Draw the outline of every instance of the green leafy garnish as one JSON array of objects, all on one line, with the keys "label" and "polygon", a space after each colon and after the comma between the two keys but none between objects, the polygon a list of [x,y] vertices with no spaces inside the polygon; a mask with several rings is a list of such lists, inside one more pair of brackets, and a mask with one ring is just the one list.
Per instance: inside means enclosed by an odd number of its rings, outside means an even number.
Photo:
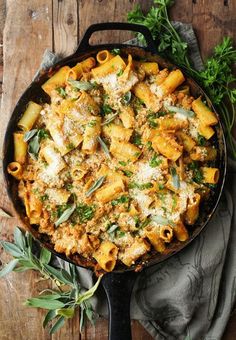
[{"label": "green leafy garnish", "polygon": [[121,197],[116,199],[112,201],[111,202],[112,206],[115,206],[120,204],[129,203],[130,199],[130,198],[131,197],[127,196],[122,195]]},{"label": "green leafy garnish", "polygon": [[92,219],[94,216],[95,211],[95,207],[94,206],[90,206],[86,204],[80,203],[76,206],[75,214],[78,216],[80,224],[81,223],[83,223],[87,221]]},{"label": "green leafy garnish", "polygon": [[110,105],[104,103],[102,107],[102,115],[106,115],[112,113],[113,111],[111,107],[110,106]]},{"label": "green leafy garnish", "polygon": [[69,80],[68,78],[68,82],[72,85],[73,88],[77,88],[76,89],[85,91],[95,89],[93,88],[97,88],[97,84],[95,82],[93,83],[86,81],[82,81],[74,80],[70,78]]},{"label": "green leafy garnish", "polygon": [[99,179],[95,181],[93,185],[89,188],[85,195],[87,196],[85,197],[88,197],[92,195],[101,185],[102,187],[102,185],[104,181],[106,176],[102,176],[98,178]]},{"label": "green leafy garnish", "polygon": [[170,173],[172,177],[172,183],[175,188],[178,189],[180,188],[180,182],[179,175],[177,173],[176,168],[172,167],[170,169]]},{"label": "green leafy garnish", "polygon": [[124,176],[131,177],[133,174],[134,173],[128,170],[122,170],[122,172],[126,175]]},{"label": "green leafy garnish", "polygon": [[[75,265],[69,264],[68,266],[68,270],[55,268],[50,264],[52,253],[45,248],[39,248],[39,245],[35,243],[32,237],[28,232],[24,233],[18,228],[15,228],[14,233],[14,243],[10,243],[5,241],[1,241],[1,244],[5,251],[14,257],[0,272],[0,277],[2,277],[13,271],[20,273],[29,270],[33,270],[38,271],[41,277],[45,280],[50,280],[52,288],[45,291],[41,292],[39,296],[30,298],[26,300],[25,305],[28,306],[38,308],[47,309],[48,311],[44,318],[43,325],[44,329],[52,320],[52,324],[49,333],[53,334],[62,327],[66,319],[70,319],[75,315],[75,311],[80,307],[91,322],[94,322],[94,316],[89,299],[92,297],[98,287],[102,276],[101,275],[94,286],[88,290],[84,290],[80,285],[78,276]],[[39,250],[39,255],[35,255],[36,245]],[[82,317],[80,320],[80,329],[83,325]]]},{"label": "green leafy garnish", "polygon": [[151,159],[149,163],[150,167],[154,168],[155,167],[159,166],[162,162],[162,160],[157,157],[159,156],[155,153]]},{"label": "green leafy garnish", "polygon": [[120,55],[121,51],[119,48],[115,48],[110,51],[113,55]]},{"label": "green leafy garnish", "polygon": [[207,145],[206,144],[206,140],[207,141],[205,137],[200,134],[198,134],[197,139],[198,145],[203,146]]},{"label": "green leafy garnish", "polygon": [[179,113],[187,117],[194,117],[195,113],[193,111],[184,109],[179,107],[169,105],[165,105],[165,108],[170,112]]},{"label": "green leafy garnish", "polygon": [[193,171],[193,178],[192,176],[193,181],[194,181],[199,184],[201,184],[203,180],[203,174],[200,168],[199,169],[199,164],[195,161],[196,162],[192,162],[188,164],[188,169]]},{"label": "green leafy garnish", "polygon": [[67,221],[73,213],[74,212],[76,208],[76,204],[73,204],[64,211],[59,218],[55,223],[56,228],[57,227],[62,223]]},{"label": "green leafy garnish", "polygon": [[168,225],[175,226],[175,223],[169,219],[166,218],[160,215],[154,215],[152,216],[151,217],[151,221],[152,221],[160,225]]},{"label": "green leafy garnish", "polygon": [[62,98],[66,98],[67,94],[64,88],[63,87],[60,87],[56,88],[56,90]]},{"label": "green leafy garnish", "polygon": [[153,184],[149,182],[147,183],[140,184],[136,182],[130,182],[128,185],[129,188],[132,189],[136,188],[140,190],[142,190],[149,189],[153,187]]},{"label": "green leafy garnish", "polygon": [[104,121],[101,125],[103,126],[109,124],[118,116],[119,112],[117,112],[115,113],[105,120]]},{"label": "green leafy garnish", "polygon": [[44,129],[33,129],[33,130],[26,132],[24,136],[24,141],[29,141],[28,148],[28,152],[32,159],[37,160],[38,158],[38,154],[40,147],[40,143],[42,139],[47,138],[49,137],[48,132]]},{"label": "green leafy garnish", "polygon": [[38,129],[32,129],[34,130],[27,131],[24,135],[23,141],[24,140],[26,142],[30,140],[31,138],[35,136],[38,131]]},{"label": "green leafy garnish", "polygon": [[132,141],[131,142],[136,145],[139,146],[143,145],[142,144],[141,135],[140,134],[136,132],[132,138]]},{"label": "green leafy garnish", "polygon": [[121,68],[117,73],[117,76],[120,77],[124,72]]},{"label": "green leafy garnish", "polygon": [[122,100],[125,105],[128,105],[131,100],[132,96],[131,91],[129,91],[123,95]]},{"label": "green leafy garnish", "polygon": [[111,159],[111,156],[108,148],[106,144],[99,135],[97,138],[97,139],[103,150],[107,157],[107,158]]},{"label": "green leafy garnish", "polygon": [[149,127],[154,129],[158,127],[158,123],[156,122],[157,116],[155,113],[151,113],[147,115],[147,119],[149,126]]}]

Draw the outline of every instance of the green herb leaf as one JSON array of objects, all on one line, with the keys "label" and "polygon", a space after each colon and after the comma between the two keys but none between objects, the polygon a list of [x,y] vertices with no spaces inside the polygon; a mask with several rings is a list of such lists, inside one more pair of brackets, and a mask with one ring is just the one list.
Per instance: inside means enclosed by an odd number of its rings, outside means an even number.
[{"label": "green herb leaf", "polygon": [[180,181],[179,176],[176,171],[176,169],[172,167],[171,169],[170,167],[170,174],[171,172],[173,186],[177,189],[181,188],[180,187]]},{"label": "green herb leaf", "polygon": [[4,266],[2,270],[1,268],[0,274],[0,278],[1,278],[14,270],[14,269],[18,263],[18,259],[14,259],[8,263],[5,267]]},{"label": "green herb leaf", "polygon": [[123,172],[125,176],[130,177],[132,177],[133,174],[134,173],[128,170],[122,170],[122,172]]},{"label": "green herb leaf", "polygon": [[204,136],[203,136],[200,134],[198,134],[197,139],[198,145],[203,146],[207,145],[206,144],[206,140],[207,141]]},{"label": "green herb leaf", "polygon": [[32,159],[37,160],[38,158],[38,154],[40,147],[40,140],[38,134],[32,138],[29,143],[28,148],[28,152]]},{"label": "green herb leaf", "polygon": [[151,221],[152,221],[158,224],[163,225],[168,225],[175,226],[174,222],[160,215],[152,215],[151,217]]},{"label": "green herb leaf", "polygon": [[19,248],[23,250],[25,248],[26,244],[25,238],[24,235],[20,229],[21,228],[16,227],[14,230],[14,241],[15,243]]},{"label": "green herb leaf", "polygon": [[73,213],[76,208],[76,205],[74,204],[72,205],[64,211],[57,221],[55,222],[55,226],[57,227],[62,223],[67,221]]},{"label": "green herb leaf", "polygon": [[106,176],[102,176],[97,179],[99,180],[96,180],[94,184],[89,188],[85,195],[87,196],[85,197],[89,197],[94,192],[101,186],[102,186],[102,185],[104,181]]},{"label": "green herb leaf", "polygon": [[40,259],[39,259],[41,263],[46,264],[48,264],[49,263],[51,259],[51,255],[52,255],[50,251],[45,248],[41,248],[40,255]]},{"label": "green herb leaf", "polygon": [[43,328],[45,328],[50,321],[56,317],[56,310],[49,310],[44,319],[43,324]]},{"label": "green herb leaf", "polygon": [[65,322],[65,317],[61,316],[54,324],[51,329],[50,328],[49,334],[53,334],[57,332],[64,324]]},{"label": "green herb leaf", "polygon": [[60,87],[56,88],[56,90],[62,98],[66,98],[67,94],[64,88],[63,87]]},{"label": "green herb leaf", "polygon": [[48,309],[50,310],[57,309],[64,307],[64,303],[60,301],[56,300],[45,299],[37,298],[31,298],[26,300],[25,305],[39,308]]},{"label": "green herb leaf", "polygon": [[141,135],[137,133],[136,132],[132,138],[132,143],[138,146],[141,146],[142,144],[142,142]]},{"label": "green herb leaf", "polygon": [[32,129],[34,130],[27,131],[24,135],[23,141],[24,140],[26,142],[30,140],[31,138],[35,136],[38,131],[38,129]]},{"label": "green herb leaf", "polygon": [[97,84],[96,83],[92,83],[87,81],[82,81],[74,80],[70,78],[68,81],[72,86],[73,87],[79,90],[85,90],[83,91],[91,90],[97,87]]},{"label": "green herb leaf", "polygon": [[158,157],[156,153],[155,153],[151,159],[149,163],[150,167],[154,168],[158,166],[162,163],[162,160],[160,159],[158,159]]},{"label": "green herb leaf", "polygon": [[62,316],[63,316],[68,319],[73,317],[75,312],[75,309],[73,308],[63,308],[56,310],[56,314]]},{"label": "green herb leaf", "polygon": [[121,51],[119,48],[115,48],[110,51],[113,55],[120,55]]},{"label": "green herb leaf", "polygon": [[106,144],[99,135],[97,138],[97,139],[103,150],[107,157],[107,158],[111,159],[110,153],[108,148]]},{"label": "green herb leaf", "polygon": [[194,117],[195,115],[195,113],[193,111],[184,109],[179,107],[169,105],[165,105],[165,107],[168,111],[172,112],[179,113],[187,117]]},{"label": "green herb leaf", "polygon": [[[61,268],[62,269],[57,269],[47,264],[44,264],[44,267],[47,271],[61,282],[69,285],[73,284],[73,282],[72,278],[68,272]],[[58,308],[60,308],[59,306]]]},{"label": "green herb leaf", "polygon": [[117,112],[115,113],[108,118],[104,121],[103,122],[101,125],[103,126],[109,124],[118,116],[119,112]]},{"label": "green herb leaf", "polygon": [[23,253],[21,249],[16,245],[6,241],[1,241],[0,243],[6,252],[7,252],[12,255],[12,256],[17,258],[23,256]]},{"label": "green herb leaf", "polygon": [[80,304],[86,300],[90,299],[94,294],[97,289],[102,278],[102,274],[98,279],[95,285],[88,290],[84,293],[79,296],[76,302],[78,304]]},{"label": "green herb leaf", "polygon": [[129,203],[130,199],[130,198],[131,197],[127,196],[122,195],[121,197],[111,201],[112,206],[115,206],[119,204]]},{"label": "green herb leaf", "polygon": [[131,91],[126,92],[124,95],[123,94],[122,100],[125,105],[128,105],[131,100],[132,96]]},{"label": "green herb leaf", "polygon": [[75,211],[79,218],[80,223],[83,223],[87,221],[92,219],[94,216],[95,211],[94,206],[91,206],[81,203],[79,204],[78,204]]}]

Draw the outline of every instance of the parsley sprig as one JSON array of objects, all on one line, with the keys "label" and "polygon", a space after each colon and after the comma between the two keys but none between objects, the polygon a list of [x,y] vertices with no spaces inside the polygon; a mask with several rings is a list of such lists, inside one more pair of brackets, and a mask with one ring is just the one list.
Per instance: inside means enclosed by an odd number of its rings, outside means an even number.
[{"label": "parsley sprig", "polygon": [[51,327],[48,332],[52,334],[62,327],[66,319],[71,319],[75,314],[77,308],[80,307],[81,316],[80,317],[80,328],[82,329],[84,317],[85,314],[93,324],[95,316],[89,300],[93,295],[98,287],[101,277],[97,281],[95,285],[88,290],[84,291],[80,285],[78,276],[75,265],[69,264],[68,266],[68,270],[55,268],[51,264],[51,252],[44,248],[40,248],[39,256],[35,255],[35,242],[29,233],[23,233],[19,228],[15,228],[14,235],[14,243],[3,241],[1,241],[1,245],[7,253],[13,256],[13,258],[0,272],[0,278],[13,271],[18,272],[23,272],[29,270],[37,270],[44,280],[50,280],[53,285],[53,289],[47,290],[40,293],[39,296],[27,299],[24,305],[32,307],[39,308],[48,310],[43,322],[44,329],[51,322]]},{"label": "parsley sprig", "polygon": [[[127,17],[129,22],[141,24],[145,25],[151,32],[154,38],[157,42],[157,50],[159,54],[169,59],[174,63],[185,69],[187,73],[198,81],[206,91],[220,115],[226,129],[227,139],[233,158],[236,159],[236,145],[233,140],[232,131],[235,121],[236,111],[235,113],[236,95],[236,90],[233,85],[236,79],[233,73],[233,67],[236,62],[236,50],[233,46],[232,38],[224,37],[222,43],[218,44],[214,49],[212,56],[205,61],[203,70],[199,71],[194,68],[191,60],[188,54],[188,45],[180,36],[170,21],[168,13],[168,8],[173,5],[174,1],[170,0],[153,0],[153,4],[147,14],[142,13],[140,5],[136,5],[133,10],[129,12]],[[137,36],[139,41],[143,42],[144,38],[139,32]]]}]

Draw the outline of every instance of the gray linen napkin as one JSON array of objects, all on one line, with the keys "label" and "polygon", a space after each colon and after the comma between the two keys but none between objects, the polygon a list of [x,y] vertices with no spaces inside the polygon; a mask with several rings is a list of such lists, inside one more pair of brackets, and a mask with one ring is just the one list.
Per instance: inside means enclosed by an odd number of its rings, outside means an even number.
[{"label": "gray linen napkin", "polygon": [[[236,299],[236,218],[233,214],[236,198],[236,163],[231,160],[228,171],[226,187],[219,205],[213,218],[209,224],[196,240],[188,247],[175,256],[161,263],[143,271],[139,276],[135,284],[131,301],[131,318],[138,320],[155,339],[162,340],[217,340],[221,338],[228,321]],[[180,34],[190,45],[191,57],[196,68],[201,69],[202,63],[196,38],[190,24],[174,23]],[[92,300],[93,309],[100,315],[107,316],[107,302],[101,289]],[[93,277],[91,271],[82,268],[78,268],[81,285],[87,289],[93,285]],[[40,69],[52,66],[60,57],[47,50],[44,54]],[[67,268],[69,264],[57,258],[60,266]],[[134,44],[138,42],[132,40]]]}]

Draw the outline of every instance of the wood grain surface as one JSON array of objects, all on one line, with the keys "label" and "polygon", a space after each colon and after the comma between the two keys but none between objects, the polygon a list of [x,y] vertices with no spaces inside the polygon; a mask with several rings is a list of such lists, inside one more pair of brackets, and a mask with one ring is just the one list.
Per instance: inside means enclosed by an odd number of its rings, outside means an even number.
[{"label": "wood grain surface", "polygon": [[[5,129],[13,108],[22,92],[30,83],[34,74],[39,66],[43,54],[46,48],[62,55],[69,55],[74,50],[86,29],[91,23],[110,21],[126,21],[126,12],[139,2],[144,10],[150,7],[151,0],[36,0],[0,0],[0,82],[2,97],[0,126],[1,124],[0,146],[2,143]],[[26,298],[36,295],[39,291],[48,287],[50,283],[43,281],[37,282],[38,277],[36,273],[28,272],[21,274],[12,273],[0,281],[0,340],[22,340],[63,339],[104,340],[108,337],[107,320],[98,320],[95,327],[87,325],[82,334],[79,334],[79,314],[65,325],[56,335],[50,336],[47,331],[42,329],[42,319],[45,312],[23,306],[23,302]],[[176,20],[192,23],[197,35],[203,58],[210,55],[213,46],[221,40],[224,35],[232,36],[236,43],[236,0],[177,0],[175,5],[171,10],[171,17]],[[132,36],[129,32],[119,32],[115,31],[92,35],[91,43],[112,42],[124,41]],[[11,240],[13,228],[20,223],[14,218],[10,219],[2,218],[0,222],[0,228],[1,238]],[[151,340],[152,338],[137,321],[132,321],[132,332],[134,340]],[[2,176],[0,176],[0,207],[12,213],[12,208],[5,191]],[[232,316],[222,340],[231,340],[236,339],[236,314]],[[8,261],[9,257],[0,250],[0,265]]]}]

